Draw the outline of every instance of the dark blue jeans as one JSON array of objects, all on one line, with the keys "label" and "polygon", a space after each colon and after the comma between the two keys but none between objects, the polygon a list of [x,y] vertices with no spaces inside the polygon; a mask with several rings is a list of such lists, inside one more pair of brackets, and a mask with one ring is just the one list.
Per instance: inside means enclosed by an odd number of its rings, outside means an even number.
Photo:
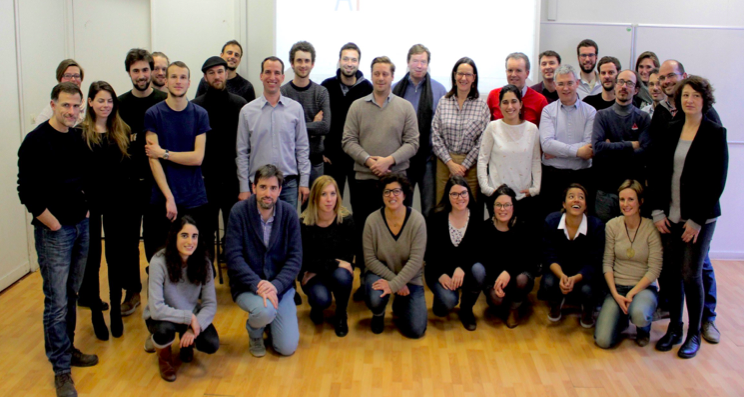
[{"label": "dark blue jeans", "polygon": [[670,316],[670,324],[682,323],[682,316],[685,300],[687,304],[689,324],[689,332],[696,333],[700,331],[705,297],[703,275],[704,260],[706,256],[715,230],[716,222],[702,225],[696,243],[691,242],[686,243],[681,239],[684,223],[671,223],[670,234],[661,234],[664,247],[664,261],[663,268],[666,268],[664,284],[661,289],[668,288]]},{"label": "dark blue jeans", "polygon": [[[411,294],[405,296],[396,295],[393,304],[393,313],[399,317],[399,326],[403,334],[408,337],[416,339],[423,336],[427,327],[427,317],[428,313],[425,300],[424,287],[408,283],[407,286]],[[382,277],[368,271],[365,276],[366,295],[365,298],[367,306],[372,312],[374,316],[383,316],[391,295],[386,295],[381,298],[382,291],[372,289],[372,285]]]},{"label": "dark blue jeans", "polygon": [[574,285],[574,289],[568,294],[564,295],[559,287],[560,279],[553,274],[549,269],[543,274],[540,287],[542,296],[550,303],[555,303],[560,302],[563,298],[572,299],[578,299],[579,303],[583,305],[595,305],[596,303],[594,296],[594,289],[591,284],[583,281]]},{"label": "dark blue jeans", "polygon": [[[434,295],[433,310],[435,314],[444,314],[449,312],[458,304],[460,292],[462,289],[463,299],[463,306],[466,305],[471,308],[482,289],[486,275],[486,271],[484,267],[481,263],[476,263],[469,266],[462,266],[465,273],[462,287],[454,291],[445,289],[438,280],[431,279],[429,286]],[[466,300],[466,294],[474,295],[474,299]]]},{"label": "dark blue jeans", "polygon": [[283,184],[279,199],[288,203],[296,210],[298,205],[299,183],[299,178],[292,178],[290,179],[286,179]]},{"label": "dark blue jeans", "polygon": [[331,294],[335,295],[336,301],[336,316],[342,316],[346,317],[346,313],[353,282],[353,273],[343,268],[339,267],[329,274],[323,275],[317,275],[310,279],[302,288],[308,298],[309,303],[311,307],[323,310],[329,307],[333,300]]},{"label": "dark blue jeans", "polygon": [[34,235],[41,275],[43,280],[44,304],[43,318],[46,355],[52,364],[55,374],[70,373],[71,355],[74,341],[76,322],[76,305],[79,289],[83,279],[89,246],[89,222],[86,218],[75,225],[64,225],[58,231],[52,231],[45,226],[35,226]]}]

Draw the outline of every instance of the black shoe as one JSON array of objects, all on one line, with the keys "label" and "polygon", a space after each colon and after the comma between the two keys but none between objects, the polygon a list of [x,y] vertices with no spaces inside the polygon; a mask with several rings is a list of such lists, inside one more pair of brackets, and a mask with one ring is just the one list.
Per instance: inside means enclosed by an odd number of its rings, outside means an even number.
[{"label": "black shoe", "polygon": [[678,352],[678,357],[687,359],[695,357],[701,345],[701,337],[699,332],[691,335],[689,331],[687,337],[684,343],[680,348]]},{"label": "black shoe", "polygon": [[470,310],[461,308],[459,314],[460,320],[466,330],[470,331],[474,331],[477,326],[475,317],[471,308]]},{"label": "black shoe", "polygon": [[302,305],[302,299],[299,293],[296,290],[294,297],[294,301],[296,306],[298,306]]},{"label": "black shoe", "polygon": [[335,332],[338,337],[343,337],[347,335],[349,330],[346,316],[337,316],[334,320],[335,324],[334,329],[335,327]]},{"label": "black shoe", "polygon": [[678,325],[674,325],[670,324],[665,335],[657,342],[655,348],[660,351],[670,351],[674,345],[682,343],[683,329],[683,324],[679,323]]},{"label": "black shoe", "polygon": [[55,375],[55,383],[56,393],[57,397],[77,397],[77,393],[70,373],[64,373],[66,374]]},{"label": "black shoe", "polygon": [[310,318],[312,322],[316,325],[322,324],[324,320],[323,310],[318,308],[311,308],[310,314]]},{"label": "black shoe", "polygon": [[123,324],[120,310],[117,310],[113,307],[110,313],[110,319],[111,335],[116,338],[122,337],[123,333]]},{"label": "black shoe", "polygon": [[109,340],[109,331],[105,323],[103,315],[100,310],[91,309],[91,319],[95,335],[100,340],[105,341]]},{"label": "black shoe", "polygon": [[180,349],[179,353],[179,357],[182,363],[189,363],[193,361],[194,354],[194,350],[193,345],[192,346],[183,348]]},{"label": "black shoe", "polygon": [[99,299],[97,303],[91,304],[91,303],[84,300],[78,300],[78,304],[77,302],[78,307],[89,308],[97,308],[102,311],[106,311],[109,310],[109,304]]},{"label": "black shoe", "polygon": [[360,286],[354,293],[352,297],[353,301],[357,302],[364,301],[365,297],[365,295],[364,286]]},{"label": "black shoe", "polygon": [[373,315],[371,323],[371,329],[374,334],[380,334],[383,332],[384,328],[384,315],[377,316]]},{"label": "black shoe", "polygon": [[88,367],[97,365],[99,361],[97,355],[93,354],[85,354],[76,348],[73,347],[72,350],[71,366],[80,367]]},{"label": "black shoe", "polygon": [[636,340],[636,344],[640,347],[644,347],[648,345],[650,341],[650,334],[649,332],[638,329],[637,331]]}]

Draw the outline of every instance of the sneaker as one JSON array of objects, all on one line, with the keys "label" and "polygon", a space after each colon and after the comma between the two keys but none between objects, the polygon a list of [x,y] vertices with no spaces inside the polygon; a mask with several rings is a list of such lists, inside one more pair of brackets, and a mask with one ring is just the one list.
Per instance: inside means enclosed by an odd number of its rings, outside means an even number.
[{"label": "sneaker", "polygon": [[144,351],[148,353],[153,353],[156,351],[154,345],[152,338],[152,337],[151,333],[146,339],[144,346]]},{"label": "sneaker", "polygon": [[565,302],[565,298],[564,298],[559,302],[555,302],[550,304],[550,308],[549,310],[548,317],[549,321],[553,322],[557,322],[561,320],[562,317],[561,310]]},{"label": "sneaker", "polygon": [[185,348],[181,348],[179,352],[179,357],[182,363],[189,363],[193,361],[194,354],[194,350],[193,345]]},{"label": "sneaker", "polygon": [[371,331],[375,334],[380,334],[383,332],[384,328],[384,315],[377,316],[373,315],[371,323]]},{"label": "sneaker", "polygon": [[266,355],[266,350],[263,337],[258,338],[250,338],[249,345],[249,351],[253,356],[258,358],[262,357]]},{"label": "sneaker", "polygon": [[70,373],[64,373],[66,374],[55,375],[55,383],[56,393],[57,397],[77,397],[77,393]]},{"label": "sneaker", "polygon": [[720,332],[717,328],[714,321],[705,321],[702,325],[702,337],[708,342],[712,344],[716,344],[720,342]]},{"label": "sneaker", "polygon": [[93,354],[85,354],[76,348],[73,347],[72,351],[71,366],[80,367],[88,367],[97,365],[99,361],[97,355]]},{"label": "sneaker", "polygon": [[124,317],[133,314],[137,307],[141,302],[140,293],[131,294],[131,295],[127,293],[126,300],[122,303],[121,308],[121,316]]},{"label": "sneaker", "polygon": [[594,327],[595,324],[594,313],[593,309],[590,308],[586,310],[582,304],[582,314],[580,320],[580,324],[583,328],[587,328],[588,329]]},{"label": "sneaker", "polygon": [[650,334],[649,332],[638,329],[637,331],[636,340],[636,344],[640,347],[644,347],[648,345],[650,341]]}]

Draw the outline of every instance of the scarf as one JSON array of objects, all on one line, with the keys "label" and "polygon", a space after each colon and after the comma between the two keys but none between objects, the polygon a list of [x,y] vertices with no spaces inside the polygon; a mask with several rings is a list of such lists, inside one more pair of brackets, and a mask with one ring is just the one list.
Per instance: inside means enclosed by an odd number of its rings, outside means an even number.
[{"label": "scarf", "polygon": [[[432,106],[433,100],[429,72],[424,77],[418,105],[417,116],[420,138],[420,146],[415,157],[420,155],[428,157],[431,151],[431,127],[433,116],[433,111]],[[403,97],[407,88],[410,83],[410,71],[403,78],[393,89],[393,93],[399,97]]]}]

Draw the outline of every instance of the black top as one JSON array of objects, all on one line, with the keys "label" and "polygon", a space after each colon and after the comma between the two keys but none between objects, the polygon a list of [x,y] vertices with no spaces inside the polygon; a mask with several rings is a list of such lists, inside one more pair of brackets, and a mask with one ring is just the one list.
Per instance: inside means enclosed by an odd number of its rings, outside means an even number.
[{"label": "black top", "polygon": [[[708,220],[722,215],[719,200],[724,189],[727,177],[728,161],[727,130],[705,116],[702,121],[698,131],[689,148],[680,179],[680,206],[682,219],[689,219],[702,226]],[[667,124],[667,128],[659,134],[659,139],[653,162],[649,164],[652,171],[649,186],[653,209],[662,209],[668,217],[671,201],[671,186],[675,151],[681,135],[684,124],[684,118]]]},{"label": "black top", "polygon": [[496,228],[492,219],[487,219],[482,223],[480,247],[480,259],[486,270],[486,286],[493,285],[500,274],[506,270],[513,279],[525,271],[534,277],[537,272],[539,257],[539,243],[534,241],[526,230],[518,224],[505,232],[500,231]]},{"label": "black top", "polygon": [[85,192],[85,173],[89,164],[89,151],[83,139],[81,129],[71,128],[66,134],[56,130],[46,121],[38,126],[25,137],[18,152],[18,191],[20,200],[34,217],[32,224],[39,226],[43,225],[35,218],[48,209],[62,225],[75,225],[84,219],[89,209]]},{"label": "black top", "polygon": [[299,278],[303,277],[305,272],[315,273],[319,275],[325,275],[333,272],[338,266],[338,259],[351,263],[353,262],[356,240],[355,227],[352,216],[348,215],[342,219],[342,223],[332,222],[328,227],[308,226],[302,223],[300,225],[302,239],[303,255],[302,269],[299,274]]},{"label": "black top", "polygon": [[236,149],[237,133],[240,111],[247,103],[244,98],[230,93],[226,90],[218,91],[210,87],[205,94],[197,97],[192,102],[207,110],[211,129],[207,134],[207,140],[203,162],[201,168],[208,189],[214,181],[235,192],[239,192],[239,186],[236,161],[237,155]]},{"label": "black top", "polygon": [[341,87],[340,68],[335,77],[329,78],[323,81],[321,85],[327,89],[329,95],[332,115],[330,130],[324,142],[326,156],[332,159],[341,155],[348,156],[341,148],[341,142],[343,131],[349,108],[354,101],[372,93],[373,89],[372,85],[368,80],[364,79],[363,73],[358,70],[356,76],[357,82],[353,87],[347,87],[348,91],[345,95]]},{"label": "black top", "polygon": [[167,93],[154,89],[148,97],[143,98],[139,98],[133,95],[131,91],[123,94],[118,97],[119,103],[119,114],[123,121],[128,124],[131,129],[132,139],[129,148],[129,152],[131,156],[133,177],[140,179],[152,180],[152,175],[148,159],[145,153],[145,142],[144,120],[146,111],[151,107],[167,98]]},{"label": "black top", "polygon": [[596,274],[602,275],[602,264],[605,246],[605,226],[600,219],[592,216],[587,216],[587,235],[577,233],[572,241],[567,238],[563,229],[558,229],[562,216],[562,212],[553,212],[545,219],[543,234],[543,256],[544,272],[551,272],[550,267],[554,262],[560,265],[564,273],[569,276],[581,273],[585,282],[590,282]]},{"label": "black top", "polygon": [[557,90],[556,90],[552,92],[548,91],[544,86],[543,82],[541,80],[541,82],[532,86],[531,88],[539,93],[540,93],[545,97],[549,104],[559,99],[558,95]]},{"label": "black top", "polygon": [[[654,111],[649,129],[649,134],[653,151],[657,150],[654,146],[658,137],[663,136],[663,134],[667,129],[669,123],[678,120],[684,120],[684,112],[680,110],[673,117],[670,111],[664,105],[658,105],[654,110]],[[705,116],[707,118],[717,124],[722,125],[720,118],[716,110],[712,106]]]},{"label": "black top", "polygon": [[[239,96],[246,100],[247,103],[256,99],[255,91],[253,85],[247,80],[238,74],[236,74],[236,77],[231,79],[226,80],[226,88],[229,93]],[[209,86],[205,79],[201,78],[197,91],[196,98],[206,93]]]},{"label": "black top", "polygon": [[467,273],[472,265],[479,261],[479,245],[481,237],[480,229],[483,223],[472,215],[468,222],[463,238],[456,248],[452,242],[449,231],[449,212],[443,211],[432,214],[427,221],[427,247],[425,257],[425,275],[429,284],[436,283],[441,275],[446,274],[451,277],[458,266]]},{"label": "black top", "polygon": [[87,191],[91,208],[95,209],[99,212],[109,209],[118,210],[124,205],[132,205],[127,200],[128,194],[131,190],[130,186],[131,174],[131,159],[122,155],[116,142],[109,138],[109,134],[102,134],[102,140],[100,145],[93,145],[92,150],[86,145],[86,149],[91,150],[91,162],[88,167],[91,182]]},{"label": "black top", "polygon": [[606,101],[602,98],[602,93],[593,95],[587,96],[582,100],[588,104],[595,108],[596,110],[600,110],[608,108],[612,106],[616,100]]}]

